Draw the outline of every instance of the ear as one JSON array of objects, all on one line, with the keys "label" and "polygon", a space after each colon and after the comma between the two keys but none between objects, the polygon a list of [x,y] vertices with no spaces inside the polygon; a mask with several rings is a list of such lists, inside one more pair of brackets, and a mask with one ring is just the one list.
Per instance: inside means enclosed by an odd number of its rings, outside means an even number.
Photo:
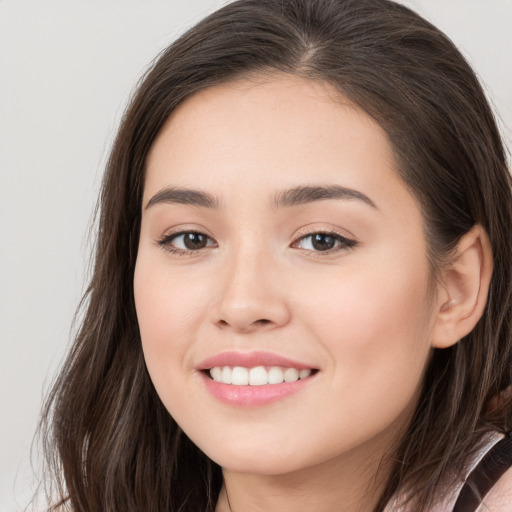
[{"label": "ear", "polygon": [[492,257],[492,252],[488,236],[484,228],[476,224],[469,232],[462,236],[456,248],[455,255],[444,269],[437,290],[435,318],[432,341],[432,346],[436,348],[445,348],[455,344],[472,330],[484,312],[493,268]]}]

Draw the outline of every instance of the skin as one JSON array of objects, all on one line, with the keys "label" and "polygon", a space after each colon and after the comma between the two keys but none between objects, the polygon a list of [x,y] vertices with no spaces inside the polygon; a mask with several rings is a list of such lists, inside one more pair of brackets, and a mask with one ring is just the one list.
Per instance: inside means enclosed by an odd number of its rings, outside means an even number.
[{"label": "skin", "polygon": [[[448,298],[440,292],[434,301],[420,206],[397,175],[391,146],[378,124],[325,84],[278,74],[271,78],[243,80],[205,90],[186,100],[169,118],[153,145],[147,165],[139,248],[134,281],[136,307],[147,368],[162,402],[193,442],[223,468],[224,483],[216,511],[303,511],[371,511],[389,471],[384,457],[408,424],[416,404],[424,370],[432,348],[439,302]],[[220,402],[207,391],[197,366],[202,360],[229,349],[244,352],[265,350],[296,360],[320,370],[302,390],[275,403],[257,407],[237,407]],[[302,185],[340,185],[363,193],[375,206],[359,199],[326,199],[293,206],[274,207],[273,200],[280,191]],[[146,207],[151,198],[168,186],[204,191],[218,199],[218,208],[159,202]],[[310,233],[333,232],[356,242],[355,246],[324,252],[312,249]],[[170,250],[184,249],[182,238],[175,238],[163,246],[157,243],[169,234],[194,230],[211,237],[204,248],[177,254]]]}]

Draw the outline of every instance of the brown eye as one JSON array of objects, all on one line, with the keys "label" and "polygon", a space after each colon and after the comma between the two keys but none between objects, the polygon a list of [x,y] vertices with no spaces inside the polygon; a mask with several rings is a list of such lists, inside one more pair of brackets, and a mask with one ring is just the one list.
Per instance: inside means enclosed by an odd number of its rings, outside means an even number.
[{"label": "brown eye", "polygon": [[210,247],[215,245],[212,239],[208,236],[199,232],[180,232],[167,236],[158,243],[169,251],[184,252],[188,252],[197,251],[207,247]]},{"label": "brown eye", "polygon": [[206,236],[199,233],[187,233],[183,235],[183,244],[187,250],[195,250],[200,249],[206,247],[208,240]]},{"label": "brown eye", "polygon": [[340,249],[347,249],[356,245],[356,242],[334,233],[326,233],[318,232],[300,238],[294,245],[299,248],[315,252],[325,252],[334,251]]},{"label": "brown eye", "polygon": [[320,251],[324,251],[332,249],[335,247],[337,240],[333,236],[326,234],[316,234],[312,235],[312,239],[311,244],[314,249]]}]

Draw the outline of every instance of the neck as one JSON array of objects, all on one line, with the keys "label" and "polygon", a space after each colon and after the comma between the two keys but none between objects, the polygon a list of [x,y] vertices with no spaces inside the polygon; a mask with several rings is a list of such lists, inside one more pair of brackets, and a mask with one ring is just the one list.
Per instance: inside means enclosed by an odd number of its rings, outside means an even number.
[{"label": "neck", "polygon": [[308,510],[315,510],[315,512],[332,512],[332,510],[342,510],[346,512],[373,512],[391,471],[390,464],[381,462],[383,455],[372,451],[364,459],[347,454],[312,467],[306,468],[283,475],[255,475],[223,470],[224,481],[215,512],[294,512]]}]

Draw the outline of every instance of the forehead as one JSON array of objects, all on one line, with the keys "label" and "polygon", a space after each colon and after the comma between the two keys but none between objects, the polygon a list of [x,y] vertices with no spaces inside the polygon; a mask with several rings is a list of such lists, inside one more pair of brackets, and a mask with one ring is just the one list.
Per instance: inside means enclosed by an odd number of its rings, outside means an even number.
[{"label": "forehead", "polygon": [[366,195],[395,196],[398,190],[409,202],[411,198],[397,174],[394,156],[386,134],[376,122],[327,83],[303,79],[289,74],[240,80],[204,90],[188,98],[171,115],[157,137],[149,154],[144,196],[145,200],[164,186],[201,187],[220,196],[242,194],[247,197],[311,183],[333,183],[364,191]]}]

